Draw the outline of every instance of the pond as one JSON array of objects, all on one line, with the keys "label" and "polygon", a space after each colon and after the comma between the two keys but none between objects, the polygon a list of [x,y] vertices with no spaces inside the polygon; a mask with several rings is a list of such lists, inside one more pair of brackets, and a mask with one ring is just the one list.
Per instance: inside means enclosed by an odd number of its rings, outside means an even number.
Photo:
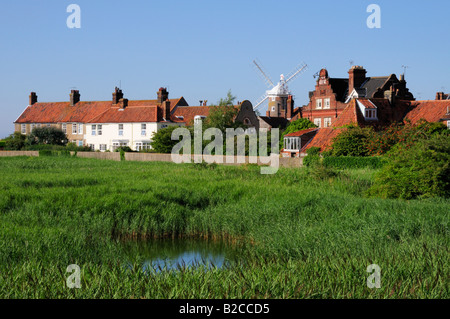
[{"label": "pond", "polygon": [[131,263],[137,260],[143,261],[143,271],[153,268],[157,272],[164,270],[176,270],[183,268],[207,267],[208,269],[229,267],[242,254],[242,250],[220,241],[210,241],[190,239],[159,239],[155,240],[150,240],[128,241],[121,244],[125,255]]}]

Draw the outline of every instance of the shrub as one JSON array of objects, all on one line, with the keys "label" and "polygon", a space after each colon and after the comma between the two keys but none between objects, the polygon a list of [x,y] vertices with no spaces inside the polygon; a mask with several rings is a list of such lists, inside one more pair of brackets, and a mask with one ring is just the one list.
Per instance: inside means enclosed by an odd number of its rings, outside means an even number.
[{"label": "shrub", "polygon": [[3,140],[0,140],[0,150],[3,150],[5,148],[6,144],[7,143]]},{"label": "shrub", "polygon": [[303,165],[309,167],[313,166],[320,163],[321,159],[319,155],[309,155],[303,158]]},{"label": "shrub", "polygon": [[133,151],[130,147],[126,146],[122,146],[118,147],[116,150],[115,148],[115,152],[133,152]]},{"label": "shrub", "polygon": [[399,198],[408,199],[430,197],[449,197],[450,193],[450,136],[447,134],[436,134],[429,139],[425,139],[414,144],[409,147],[401,143],[395,146],[387,155],[386,165],[382,169],[375,177],[375,181],[373,186],[369,190],[369,195],[385,198]]},{"label": "shrub", "polygon": [[172,140],[171,137],[173,131],[179,127],[177,126],[169,126],[171,127],[164,128],[160,130],[155,133],[154,131],[153,135],[151,145],[154,150],[158,153],[171,153],[172,149],[179,141],[177,140]]},{"label": "shrub", "polygon": [[27,141],[29,145],[36,144],[41,144],[62,145],[66,145],[68,141],[65,133],[61,130],[57,128],[53,127],[42,127],[36,128],[27,136]]},{"label": "shrub", "polygon": [[338,157],[334,156],[330,156],[328,157],[324,157],[323,161],[323,165],[327,167],[331,167],[339,169],[356,168],[370,168],[377,169],[382,167],[382,157],[365,157],[343,156]]},{"label": "shrub", "polygon": [[395,145],[399,143],[405,143],[411,145],[422,139],[431,137],[436,134],[448,134],[447,126],[441,123],[431,123],[421,119],[417,124],[413,125],[408,122],[404,124],[400,123],[395,123],[381,131],[374,134],[367,142],[367,148],[370,155],[381,155],[385,154]]},{"label": "shrub", "polygon": [[307,148],[306,153],[311,156],[318,155],[319,155],[320,151],[320,147],[312,147],[308,149]]},{"label": "shrub", "polygon": [[24,148],[26,141],[26,136],[24,135],[19,132],[15,132],[12,134],[4,140],[5,144],[4,150],[20,150]]},{"label": "shrub", "polygon": [[324,163],[317,162],[317,163],[309,168],[308,172],[310,177],[311,177],[316,180],[329,180],[338,176],[340,172],[338,172],[332,168],[326,166],[322,164]]},{"label": "shrub", "polygon": [[373,128],[349,127],[333,139],[332,150],[332,156],[368,156],[369,154],[367,147],[367,143],[373,135]]}]

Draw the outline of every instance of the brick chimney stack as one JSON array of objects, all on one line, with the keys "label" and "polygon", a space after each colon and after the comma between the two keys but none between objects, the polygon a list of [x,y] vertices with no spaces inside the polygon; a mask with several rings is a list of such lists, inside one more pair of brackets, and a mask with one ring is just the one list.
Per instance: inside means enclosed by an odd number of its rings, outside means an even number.
[{"label": "brick chimney stack", "polygon": [[349,75],[349,82],[348,95],[349,93],[350,95],[354,88],[355,89],[360,88],[360,86],[364,83],[366,79],[366,75],[367,71],[361,66],[352,66],[348,73]]},{"label": "brick chimney stack", "polygon": [[170,104],[170,100],[165,100],[162,105],[163,117],[166,121],[169,121],[170,119],[170,109],[171,105]]},{"label": "brick chimney stack", "polygon": [[443,92],[437,92],[436,95],[436,100],[445,100],[449,99],[449,96],[450,94],[446,94]]},{"label": "brick chimney stack", "polygon": [[161,87],[157,93],[157,98],[158,104],[161,104],[168,99],[169,92],[168,94],[167,88],[165,88]]},{"label": "brick chimney stack", "polygon": [[29,105],[35,105],[33,104],[37,103],[38,100],[36,99],[38,98],[35,92],[31,92],[30,96],[29,97]]},{"label": "brick chimney stack", "polygon": [[70,105],[73,106],[80,101],[80,95],[79,90],[71,90],[70,97]]},{"label": "brick chimney stack", "polygon": [[120,98],[120,101],[119,99],[118,103],[120,109],[125,109],[128,105],[128,99]]},{"label": "brick chimney stack", "polygon": [[116,105],[117,104],[119,103],[120,99],[123,99],[123,95],[124,97],[122,90],[116,87],[115,86],[115,90],[113,94],[112,92],[112,104]]},{"label": "brick chimney stack", "polygon": [[292,117],[294,106],[294,101],[292,95],[290,95],[288,96],[287,105],[287,112],[286,117],[287,119],[291,119]]}]

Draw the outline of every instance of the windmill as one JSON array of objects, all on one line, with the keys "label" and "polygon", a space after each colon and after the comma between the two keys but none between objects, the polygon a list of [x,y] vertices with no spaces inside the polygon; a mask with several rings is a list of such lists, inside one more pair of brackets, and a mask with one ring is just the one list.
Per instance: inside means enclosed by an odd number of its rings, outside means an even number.
[{"label": "windmill", "polygon": [[253,60],[254,64],[259,71],[265,83],[269,89],[256,103],[253,110],[257,110],[262,104],[265,100],[269,99],[269,110],[270,116],[276,117],[281,116],[290,117],[286,115],[290,112],[288,112],[287,101],[291,94],[287,84],[298,76],[302,73],[307,70],[307,66],[304,62],[299,65],[286,77],[282,74],[280,76],[280,81],[275,85],[268,75],[264,71],[260,63]]}]

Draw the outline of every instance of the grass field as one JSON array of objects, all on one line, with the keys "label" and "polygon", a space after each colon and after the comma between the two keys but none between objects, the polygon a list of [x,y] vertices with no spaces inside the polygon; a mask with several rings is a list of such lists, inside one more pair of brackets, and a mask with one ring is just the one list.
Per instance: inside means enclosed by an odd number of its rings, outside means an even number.
[{"label": "grass field", "polygon": [[[341,171],[337,176],[329,177],[311,169],[280,169],[276,175],[262,175],[256,166],[229,167],[225,166],[209,167],[150,162],[118,162],[73,158],[0,158],[0,298],[449,298],[449,199],[435,199],[408,201],[365,198],[364,193],[370,185],[374,170],[357,170]],[[194,237],[206,240],[225,240],[242,249],[243,260],[230,268],[205,271],[201,268],[144,275],[137,257],[131,270],[123,268],[123,253],[116,241],[146,237]],[[66,268],[70,263],[81,266],[81,289],[68,289],[66,285]],[[369,274],[365,270],[370,263],[381,266],[381,289],[369,289],[365,283]]]}]

